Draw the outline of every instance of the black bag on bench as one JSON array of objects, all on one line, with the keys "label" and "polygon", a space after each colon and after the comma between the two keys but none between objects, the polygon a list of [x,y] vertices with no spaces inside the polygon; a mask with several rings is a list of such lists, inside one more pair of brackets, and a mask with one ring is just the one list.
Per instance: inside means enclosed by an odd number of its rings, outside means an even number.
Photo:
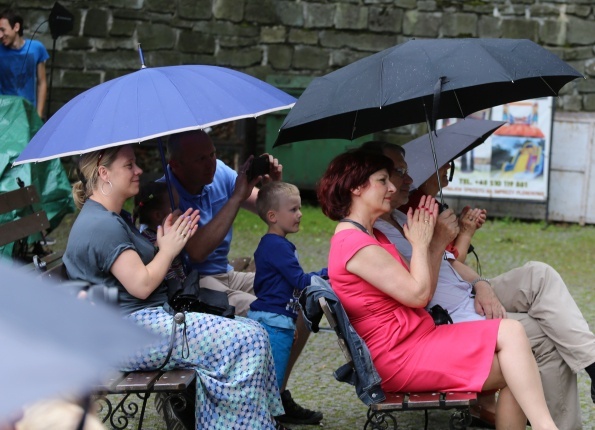
[{"label": "black bag on bench", "polygon": [[235,314],[235,307],[230,305],[226,293],[206,288],[201,288],[199,284],[199,273],[193,270],[184,281],[183,283],[176,279],[169,279],[165,281],[168,287],[168,303],[176,312],[185,311],[206,313],[225,317],[233,319]]}]

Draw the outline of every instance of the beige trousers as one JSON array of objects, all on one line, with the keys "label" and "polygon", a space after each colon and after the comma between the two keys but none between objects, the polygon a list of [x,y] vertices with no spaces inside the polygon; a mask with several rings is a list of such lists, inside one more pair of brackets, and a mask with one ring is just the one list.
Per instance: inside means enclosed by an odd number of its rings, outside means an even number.
[{"label": "beige trousers", "polygon": [[227,293],[230,305],[235,306],[235,314],[241,316],[246,316],[251,304],[256,298],[253,286],[255,272],[239,272],[233,271],[225,273],[201,277],[199,286]]},{"label": "beige trousers", "polygon": [[562,430],[582,430],[580,405],[578,393],[576,373],[595,361],[595,337],[559,274],[549,265],[538,262],[529,262],[523,266],[512,270],[490,280],[498,298],[506,309],[508,317],[521,321],[526,331],[540,372],[548,407],[557,426]]}]

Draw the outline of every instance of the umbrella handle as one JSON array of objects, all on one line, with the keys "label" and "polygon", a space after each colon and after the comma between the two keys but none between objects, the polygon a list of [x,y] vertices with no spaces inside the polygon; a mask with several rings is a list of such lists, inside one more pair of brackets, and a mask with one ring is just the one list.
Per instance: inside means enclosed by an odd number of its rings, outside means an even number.
[{"label": "umbrella handle", "polygon": [[434,141],[432,134],[433,134],[425,103],[425,101],[423,102],[424,108],[425,116],[428,129],[428,134],[432,153],[433,157],[436,174],[438,181],[439,192],[440,204],[444,205],[444,200],[443,196],[442,187],[440,182],[439,171],[438,173],[439,168],[437,158]]},{"label": "umbrella handle", "polygon": [[158,137],[157,139],[160,156],[164,173],[165,180],[166,184],[172,212],[176,209],[174,200],[173,196],[172,187],[164,151],[161,137]]}]

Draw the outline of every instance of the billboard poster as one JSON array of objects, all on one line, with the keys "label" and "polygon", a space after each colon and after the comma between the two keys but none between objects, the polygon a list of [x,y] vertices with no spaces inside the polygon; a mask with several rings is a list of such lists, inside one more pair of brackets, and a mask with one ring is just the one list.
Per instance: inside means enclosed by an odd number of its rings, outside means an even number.
[{"label": "billboard poster", "polygon": [[[497,199],[511,199],[541,201],[547,200],[551,130],[553,117],[552,108],[552,97],[547,97],[506,104],[482,111],[469,116],[480,119],[488,119],[507,122],[482,144],[455,160],[455,172],[453,180],[443,191],[444,195],[478,197]],[[457,119],[448,119],[438,123],[438,127],[452,124]]]}]

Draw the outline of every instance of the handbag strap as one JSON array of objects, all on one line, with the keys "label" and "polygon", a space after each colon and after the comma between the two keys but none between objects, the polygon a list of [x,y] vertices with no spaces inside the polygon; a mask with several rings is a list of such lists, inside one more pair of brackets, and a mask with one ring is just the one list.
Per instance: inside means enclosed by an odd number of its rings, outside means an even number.
[{"label": "handbag strap", "polygon": [[351,219],[347,218],[343,218],[338,221],[340,222],[345,222],[350,223],[366,234],[370,235],[370,232],[361,224]]}]

